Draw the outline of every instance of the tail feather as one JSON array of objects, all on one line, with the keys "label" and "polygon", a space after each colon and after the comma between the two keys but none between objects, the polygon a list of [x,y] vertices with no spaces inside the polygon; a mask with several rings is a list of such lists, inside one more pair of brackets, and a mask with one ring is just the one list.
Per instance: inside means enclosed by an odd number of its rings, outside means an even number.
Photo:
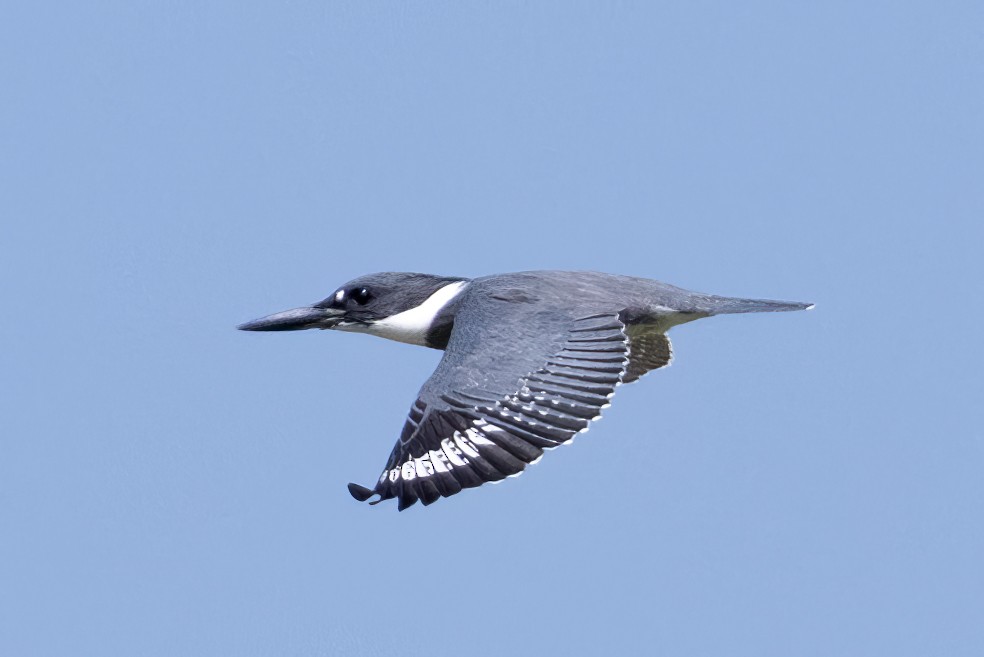
[{"label": "tail feather", "polygon": [[810,310],[814,308],[814,304],[805,302],[794,302],[758,299],[749,299],[722,297],[707,297],[706,302],[706,312],[712,315],[722,314],[768,312],[780,312],[804,310]]}]

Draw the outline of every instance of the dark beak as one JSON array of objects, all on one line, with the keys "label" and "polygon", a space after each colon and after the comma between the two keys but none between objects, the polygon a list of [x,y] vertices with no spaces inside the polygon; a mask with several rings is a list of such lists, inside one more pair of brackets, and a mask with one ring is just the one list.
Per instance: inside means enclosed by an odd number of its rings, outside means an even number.
[{"label": "dark beak", "polygon": [[237,329],[248,331],[286,331],[316,328],[323,329],[329,329],[334,327],[343,319],[344,311],[336,309],[313,307],[303,307],[277,313],[239,325]]}]

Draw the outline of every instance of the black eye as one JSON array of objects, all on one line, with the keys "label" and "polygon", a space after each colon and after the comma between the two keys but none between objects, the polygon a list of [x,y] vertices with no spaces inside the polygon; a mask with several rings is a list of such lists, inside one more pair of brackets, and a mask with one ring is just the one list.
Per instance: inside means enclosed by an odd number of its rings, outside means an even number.
[{"label": "black eye", "polygon": [[365,305],[373,297],[367,288],[355,288],[349,291],[349,296],[361,305]]}]

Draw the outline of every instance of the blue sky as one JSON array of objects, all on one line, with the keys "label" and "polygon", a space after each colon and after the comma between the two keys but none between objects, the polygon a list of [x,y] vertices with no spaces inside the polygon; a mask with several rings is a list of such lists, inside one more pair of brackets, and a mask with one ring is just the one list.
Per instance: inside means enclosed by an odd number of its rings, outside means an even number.
[{"label": "blue sky", "polygon": [[[980,329],[984,200],[984,8],[972,2],[682,3],[122,3],[20,4],[0,19],[0,190],[3,303],[0,360],[0,653],[12,655],[750,655],[977,655],[984,640],[984,412]],[[594,269],[649,277],[712,293],[814,301],[812,313],[714,318],[674,329],[675,365],[621,391],[603,422],[517,479],[398,515],[393,504],[369,508],[348,497],[346,482],[370,483],[383,465],[417,389],[436,364],[439,353],[346,333],[246,334],[233,330],[240,321],[321,299],[346,280],[372,271],[407,270],[469,276],[541,268]]]}]

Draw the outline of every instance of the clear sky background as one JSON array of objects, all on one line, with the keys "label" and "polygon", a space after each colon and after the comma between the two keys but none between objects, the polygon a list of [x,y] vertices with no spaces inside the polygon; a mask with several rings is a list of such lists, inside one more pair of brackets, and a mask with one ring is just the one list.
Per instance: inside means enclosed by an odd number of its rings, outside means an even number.
[{"label": "clear sky background", "polygon": [[[725,656],[980,655],[984,641],[984,312],[984,3],[938,2],[542,2],[16,3],[0,15],[0,290],[0,654],[13,656],[644,655]],[[347,333],[244,334],[233,329],[241,321],[321,299],[349,278],[378,270],[411,270],[467,276],[539,268],[592,269],[650,277],[710,293],[814,301],[812,313],[714,318],[674,329],[675,364],[621,391],[601,423],[515,480],[405,512],[353,502],[344,484],[375,480],[415,395],[440,353]]]}]

